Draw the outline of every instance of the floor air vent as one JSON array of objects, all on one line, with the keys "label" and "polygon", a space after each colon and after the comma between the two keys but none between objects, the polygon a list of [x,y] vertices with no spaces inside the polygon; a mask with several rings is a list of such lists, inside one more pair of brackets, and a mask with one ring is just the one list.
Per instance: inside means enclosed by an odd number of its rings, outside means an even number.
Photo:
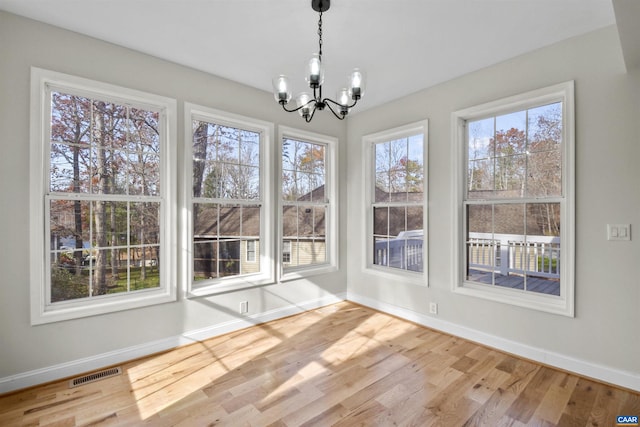
[{"label": "floor air vent", "polygon": [[111,368],[89,374],[73,379],[69,381],[69,387],[71,388],[79,386],[104,379],[115,376],[119,375],[123,372],[120,366],[115,368]]}]

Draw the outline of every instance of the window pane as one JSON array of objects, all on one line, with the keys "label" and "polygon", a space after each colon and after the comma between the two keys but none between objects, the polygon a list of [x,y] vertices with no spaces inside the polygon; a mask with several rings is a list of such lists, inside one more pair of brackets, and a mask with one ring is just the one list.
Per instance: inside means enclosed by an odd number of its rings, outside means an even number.
[{"label": "window pane", "polygon": [[520,111],[505,115],[497,116],[495,120],[496,133],[494,141],[496,157],[507,156],[518,154],[522,154],[526,152],[526,142],[527,120],[526,111]]},{"label": "window pane", "polygon": [[193,235],[197,238],[201,238],[205,236],[214,236],[218,235],[218,204],[207,204],[193,203]]},{"label": "window pane", "polygon": [[193,171],[193,197],[221,198],[241,200],[258,200],[260,196],[260,172],[259,168],[260,158],[260,135],[257,133],[200,121],[193,121],[193,139],[192,143],[193,157],[192,163]]},{"label": "window pane", "polygon": [[309,238],[314,236],[314,211],[313,206],[298,206],[298,237],[305,237]]},{"label": "window pane", "polygon": [[[140,153],[130,154],[129,158],[127,174],[128,178],[128,194],[135,195],[139,195],[156,196],[160,194],[160,157],[153,154],[146,154],[139,152]],[[123,194],[126,191],[118,189],[118,193]]]},{"label": "window pane", "polygon": [[494,181],[494,158],[489,159],[470,160],[469,163],[467,179],[468,185],[468,199],[489,199],[493,197]]},{"label": "window pane", "polygon": [[159,217],[160,207],[160,203],[148,202],[130,202],[130,216],[132,240],[144,245],[157,244],[160,242],[160,221]]},{"label": "window pane", "polygon": [[260,222],[261,206],[252,206],[248,205],[242,207],[242,236],[247,237],[252,237],[257,240],[260,235]]},{"label": "window pane", "polygon": [[[92,234],[95,244],[92,246],[97,246],[97,242],[104,242],[103,247],[108,246],[119,246],[128,244],[127,240],[129,233],[128,225],[129,215],[128,202],[121,202],[110,201],[108,202],[92,202],[92,212],[97,212],[95,204],[100,203],[104,214],[100,230],[95,227],[95,218],[93,223],[94,227]],[[154,243],[158,243],[157,237]]]},{"label": "window pane", "polygon": [[399,235],[401,232],[406,231],[406,207],[397,207],[389,207],[389,235],[394,237]]},{"label": "window pane", "polygon": [[[526,249],[525,247],[524,204],[503,204],[505,205],[494,205],[494,239],[500,242],[501,251],[499,265],[500,269],[495,278],[495,285],[518,289],[524,289],[524,274],[526,270]],[[505,259],[504,248],[508,248]]]},{"label": "window pane", "polygon": [[324,240],[326,237],[326,221],[327,211],[326,207],[322,206],[313,206],[314,218],[314,236]]},{"label": "window pane", "polygon": [[283,141],[283,152],[282,165],[283,171],[282,184],[283,200],[324,201],[325,167],[325,148],[323,145],[293,140],[286,138]]},{"label": "window pane", "polygon": [[90,151],[89,145],[72,145],[52,143],[50,155],[50,190],[56,192],[88,193],[89,192],[91,171],[89,159]]},{"label": "window pane", "polygon": [[495,189],[494,198],[521,198],[524,194],[524,190],[527,162],[527,157],[525,153],[521,155],[506,155],[495,159]]},{"label": "window pane", "polygon": [[390,178],[390,145],[387,143],[378,143],[374,145],[375,165],[375,202],[386,202],[390,200],[391,185]]},{"label": "window pane", "polygon": [[51,239],[51,249],[58,250],[78,249],[89,246],[89,237],[90,233],[89,224],[89,217],[90,205],[88,201],[73,200],[51,200],[49,205],[50,207],[50,214],[49,218]]},{"label": "window pane", "polygon": [[494,120],[492,118],[468,123],[467,155],[468,157],[467,180],[468,197],[472,199],[484,199],[492,197],[494,186],[494,150],[495,146],[494,142]]},{"label": "window pane", "polygon": [[81,298],[89,297],[89,279],[88,272],[84,270],[76,269],[73,261],[75,257],[73,253],[64,254],[60,254],[55,263],[52,261],[50,274],[51,286],[51,302],[53,303]]},{"label": "window pane", "polygon": [[524,224],[524,209],[525,205],[520,203],[514,204],[496,204],[494,207],[494,233],[497,235],[508,235],[508,239],[524,240],[525,229]]},{"label": "window pane", "polygon": [[553,150],[558,149],[562,142],[562,103],[556,103],[548,105],[542,106],[528,110],[528,124],[529,128],[528,135],[528,151],[531,152]]},{"label": "window pane", "polygon": [[374,227],[373,232],[374,236],[382,236],[386,237],[389,236],[389,207],[374,207],[373,211],[374,215],[374,219],[373,224]]},{"label": "window pane", "polygon": [[131,108],[129,112],[130,133],[129,138],[129,150],[138,153],[142,153],[146,155],[151,154],[160,155],[159,124],[159,113],[154,111],[148,111],[135,108]]},{"label": "window pane", "polygon": [[240,133],[240,164],[251,166],[258,168],[260,164],[259,133],[242,130]]},{"label": "window pane", "polygon": [[224,239],[219,241],[219,252],[218,267],[219,277],[238,275],[240,272],[240,240],[234,239]]},{"label": "window pane", "polygon": [[194,280],[212,279],[218,277],[217,263],[218,255],[218,241],[214,239],[199,238],[194,238],[193,253],[193,268]]},{"label": "window pane", "polygon": [[298,234],[298,212],[297,214],[298,206],[284,206],[282,219],[283,223],[283,238],[295,238]]},{"label": "window pane", "polygon": [[499,255],[499,242],[494,239],[493,232],[493,205],[468,205],[467,208],[467,239],[466,243],[467,251],[467,260],[466,279],[483,283],[492,284],[493,278]]},{"label": "window pane", "polygon": [[[260,265],[256,263],[260,229],[261,207],[257,206],[204,204],[194,204],[193,212],[194,222],[194,259],[193,264],[194,280],[213,279],[226,276],[255,273],[260,271]],[[255,263],[249,266],[244,260]]]},{"label": "window pane", "polygon": [[562,192],[562,175],[561,166],[562,162],[560,148],[546,151],[540,151],[532,152],[528,157],[527,192],[527,196],[532,197],[561,196]]},{"label": "window pane", "polygon": [[[132,291],[145,289],[154,288],[159,286],[159,266],[158,262],[159,252],[159,246],[150,246],[152,247],[136,248],[130,250],[131,259],[129,264],[130,286]],[[124,290],[124,284],[122,279],[115,281],[118,287]]]},{"label": "window pane", "polygon": [[406,231],[423,231],[423,206],[408,206],[406,209],[407,216],[406,221]]},{"label": "window pane", "polygon": [[495,135],[494,122],[494,118],[490,118],[482,120],[468,122],[468,141],[467,145],[468,151],[468,160],[472,161],[475,160],[488,159],[494,157],[494,147],[493,140]]},{"label": "window pane", "polygon": [[386,237],[379,237],[375,236],[374,239],[374,244],[373,265],[388,266],[389,243],[389,239]]},{"label": "window pane", "polygon": [[404,161],[406,169],[406,186],[409,201],[421,201],[423,196],[425,175],[424,177],[423,150],[423,135],[416,135],[407,139],[407,153]]},{"label": "window pane", "polygon": [[560,258],[561,252],[560,229],[560,203],[534,203],[527,205],[527,236],[528,258],[529,262],[527,274],[527,290],[534,292],[560,296]]},{"label": "window pane", "polygon": [[241,206],[235,206],[221,205],[219,211],[219,233],[220,237],[238,236],[242,236],[241,225]]}]

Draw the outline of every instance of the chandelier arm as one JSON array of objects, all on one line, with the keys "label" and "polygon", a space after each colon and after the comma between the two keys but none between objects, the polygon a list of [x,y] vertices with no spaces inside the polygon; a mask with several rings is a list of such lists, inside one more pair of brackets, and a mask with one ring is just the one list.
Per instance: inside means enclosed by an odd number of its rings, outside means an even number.
[{"label": "chandelier arm", "polygon": [[[280,102],[280,104],[286,112],[296,112],[303,108],[308,106],[310,104],[315,102],[316,101],[315,99],[311,99],[311,100],[304,104],[296,108],[292,109],[287,109],[284,102]],[[315,107],[314,105],[314,109],[315,111]]]},{"label": "chandelier arm", "polygon": [[[339,107],[343,107],[343,104],[341,104],[331,99],[327,98],[326,98],[321,102],[328,103],[326,102],[332,103],[337,106]],[[358,100],[355,100],[352,104],[344,106],[344,107],[349,109],[350,108],[354,107],[358,102]]]},{"label": "chandelier arm", "polygon": [[331,103],[341,106],[342,105],[330,99],[326,98],[323,101],[336,118],[340,120],[344,120],[346,116],[346,113],[341,113],[339,114],[335,112],[331,105]]},{"label": "chandelier arm", "polygon": [[315,113],[317,109],[317,103],[315,103],[313,109],[313,111],[307,117],[303,117],[307,123],[311,122]]}]

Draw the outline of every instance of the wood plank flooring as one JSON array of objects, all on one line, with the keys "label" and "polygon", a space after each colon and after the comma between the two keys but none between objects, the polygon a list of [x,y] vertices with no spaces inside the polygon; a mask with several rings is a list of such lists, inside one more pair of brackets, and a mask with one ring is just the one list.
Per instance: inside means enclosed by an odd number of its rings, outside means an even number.
[{"label": "wood plank flooring", "polygon": [[0,396],[0,426],[215,426],[447,426],[616,426],[616,415],[640,415],[640,395],[536,364],[348,302],[342,302],[173,350],[169,352],[123,364],[123,375],[68,389],[68,382],[58,382]]}]

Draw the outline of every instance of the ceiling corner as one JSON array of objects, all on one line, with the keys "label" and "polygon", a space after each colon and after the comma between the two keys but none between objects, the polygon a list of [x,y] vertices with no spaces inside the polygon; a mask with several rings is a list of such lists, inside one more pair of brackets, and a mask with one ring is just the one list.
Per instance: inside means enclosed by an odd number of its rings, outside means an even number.
[{"label": "ceiling corner", "polygon": [[640,22],[640,1],[636,0],[612,0],[616,21],[619,36],[622,50],[627,71],[635,69],[640,69],[640,25],[637,24]]}]

